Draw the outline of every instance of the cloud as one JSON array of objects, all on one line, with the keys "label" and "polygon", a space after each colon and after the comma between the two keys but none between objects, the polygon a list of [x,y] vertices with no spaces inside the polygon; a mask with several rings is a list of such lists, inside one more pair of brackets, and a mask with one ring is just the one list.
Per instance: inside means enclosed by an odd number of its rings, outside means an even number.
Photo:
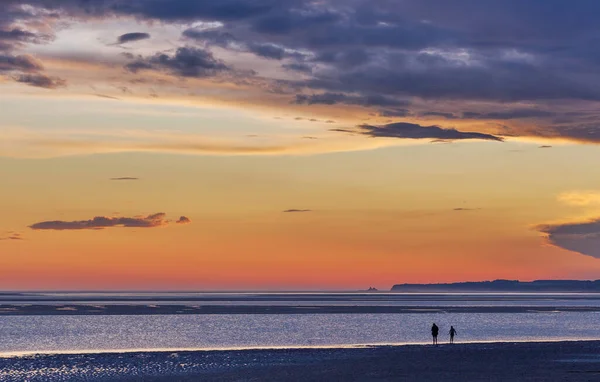
[{"label": "cloud", "polygon": [[409,104],[408,100],[398,99],[380,95],[370,95],[362,96],[350,95],[339,93],[330,93],[326,93],[307,95],[301,94],[297,94],[294,103],[299,104],[315,105],[316,104],[330,105],[341,104],[368,106],[405,106]]},{"label": "cloud", "polygon": [[203,41],[206,42],[223,47],[228,47],[233,43],[239,40],[229,33],[224,31],[211,29],[207,30],[206,29],[200,30],[191,28],[186,30],[182,33],[183,37],[190,39]]},{"label": "cloud", "polygon": [[162,212],[144,217],[110,217],[98,216],[89,220],[75,221],[46,221],[33,224],[28,227],[34,230],[98,230],[113,227],[142,228],[148,228],[159,227],[168,225],[169,221],[165,219],[166,215]]},{"label": "cloud", "polygon": [[111,178],[108,180],[115,181],[135,181],[140,179],[136,177],[117,177],[115,178]]},{"label": "cloud", "polygon": [[18,241],[25,240],[21,234],[20,233],[12,232],[8,232],[7,235],[3,236],[0,236],[0,241]]},{"label": "cloud", "polygon": [[547,239],[550,244],[564,249],[597,258],[600,258],[600,219],[596,219],[585,222],[557,224],[540,225],[536,227],[538,231],[547,235]]},{"label": "cloud", "polygon": [[299,72],[307,74],[312,74],[313,70],[313,66],[309,64],[301,63],[294,62],[294,63],[283,64],[282,67],[287,70]]},{"label": "cloud", "polygon": [[125,65],[126,69],[135,73],[141,70],[160,70],[169,72],[174,75],[184,77],[195,77],[199,78],[213,76],[220,72],[229,70],[229,67],[219,60],[215,58],[211,52],[203,49],[192,47],[179,47],[173,56],[165,53],[160,53],[150,57],[144,58],[140,57],[135,61]]},{"label": "cloud", "polygon": [[30,55],[6,55],[0,54],[0,72],[13,71],[34,72],[39,71],[44,69],[40,61],[36,59]]},{"label": "cloud", "polygon": [[44,88],[49,89],[54,89],[67,86],[67,84],[65,80],[58,77],[51,77],[44,74],[23,74],[15,77],[15,79],[18,82],[27,84],[36,87]]},{"label": "cloud", "polygon": [[282,212],[287,213],[301,213],[312,212],[312,210],[308,209],[289,209]]},{"label": "cloud", "polygon": [[[596,110],[600,97],[600,55],[596,49],[600,28],[594,16],[600,12],[600,3],[590,0],[581,0],[574,6],[563,0],[531,1],[456,0],[450,4],[443,0],[370,1],[366,0],[231,0],[209,1],[177,0],[4,0],[0,12],[0,71],[16,75],[41,72],[19,58],[28,45],[50,42],[57,30],[68,28],[64,20],[82,25],[91,20],[136,20],[151,28],[158,25],[170,27],[194,26],[181,34],[189,45],[171,52],[132,57],[125,67],[132,73],[153,70],[181,77],[208,77],[235,72],[235,65],[221,61],[219,57],[234,57],[237,52],[251,53],[263,59],[246,61],[242,64],[261,74],[249,82],[246,78],[228,78],[229,82],[245,85],[234,92],[253,94],[263,91],[288,95],[299,94],[298,105],[354,105],[372,109],[383,117],[410,117],[511,121],[512,135],[570,139],[574,141],[600,142],[600,116],[591,112],[586,115],[568,114],[582,110]],[[141,32],[123,34],[117,39],[122,43],[138,41],[147,37]],[[408,104],[397,104],[409,99],[435,111],[409,110]],[[518,126],[519,120],[538,123],[537,128]],[[490,127],[483,124],[469,129],[488,132]],[[44,81],[23,81],[38,87]],[[276,66],[289,72],[270,70]],[[456,105],[453,113],[434,110],[449,110]],[[54,83],[45,82],[48,88],[56,87]],[[277,66],[265,60],[281,61]]]},{"label": "cloud", "polygon": [[184,38],[203,42],[209,45],[214,45],[242,52],[249,52],[264,58],[278,60],[282,60],[287,57],[298,57],[302,55],[296,53],[290,53],[283,47],[271,42],[265,43],[249,42],[245,42],[237,38],[230,33],[224,31],[212,29],[207,29],[200,30],[192,28],[185,30],[182,34]]},{"label": "cloud", "polygon": [[420,113],[420,116],[427,117],[438,117],[448,119],[457,119],[458,117],[452,113],[442,112],[436,112],[430,111],[428,112],[424,112]]},{"label": "cloud", "polygon": [[31,55],[6,55],[0,54],[0,73],[5,72],[14,73],[11,78],[17,82],[27,84],[31,86],[49,89],[54,89],[66,86],[66,81],[58,77],[51,77],[40,72],[44,70],[42,63]]},{"label": "cloud", "polygon": [[432,139],[455,140],[475,139],[497,141],[501,142],[504,139],[493,135],[474,132],[462,132],[451,128],[445,129],[438,126],[424,126],[410,123],[400,122],[379,126],[365,125],[360,125],[356,131],[349,131],[373,137],[386,137],[412,139]]},{"label": "cloud", "polygon": [[134,42],[143,40],[151,38],[151,35],[147,33],[137,32],[131,32],[133,33],[128,33],[121,35],[117,38],[117,43],[120,44],[124,44],[130,42]]},{"label": "cloud", "polygon": [[176,222],[176,224],[191,224],[192,222],[190,218],[183,216],[181,216]]},{"label": "cloud", "polygon": [[39,33],[22,29],[23,28],[12,26],[7,26],[7,20],[10,24],[10,16],[18,16],[15,14],[9,15],[0,11],[0,51],[12,51],[22,47],[27,44],[34,43],[43,43],[48,42],[52,39],[51,35]]},{"label": "cloud", "polygon": [[596,191],[568,191],[570,192],[565,192],[558,195],[557,199],[561,202],[568,205],[577,206],[584,206],[600,204],[600,192]]},{"label": "cloud", "polygon": [[548,111],[535,109],[515,109],[513,110],[503,111],[483,113],[473,112],[463,112],[462,114],[463,118],[470,119],[480,119],[503,120],[517,119],[534,118],[539,118],[548,117],[556,115],[556,113]]},{"label": "cloud", "polygon": [[[167,22],[191,21],[200,20],[221,20],[225,21],[242,20],[254,17],[282,7],[278,4],[280,0],[231,0],[209,1],[181,0],[156,0],[152,1],[138,0],[117,1],[113,0],[90,3],[89,0],[37,0],[36,2],[43,2],[54,5],[56,7],[61,7],[61,2],[67,3],[61,8],[72,9],[76,12],[84,10],[89,13],[116,14],[134,16],[141,18],[160,20]],[[284,6],[289,6],[286,0]]]},{"label": "cloud", "polygon": [[10,30],[0,30],[0,39],[5,40],[27,40],[32,38],[36,36],[36,34],[34,33],[17,28],[14,28]]},{"label": "cloud", "polygon": [[121,99],[117,97],[104,94],[97,93],[93,95],[97,96],[96,97],[115,100],[119,100]]},{"label": "cloud", "polygon": [[473,211],[480,210],[480,208],[464,208],[460,207],[458,208],[454,208],[453,211],[462,212],[469,211]]},{"label": "cloud", "polygon": [[410,115],[410,111],[406,109],[385,109],[379,111],[379,115],[382,117],[405,117],[409,115]]},{"label": "cloud", "polygon": [[340,132],[354,134],[358,132],[350,129],[336,128],[331,128],[333,129],[328,129],[328,131],[335,132]]},{"label": "cloud", "polygon": [[554,146],[548,145],[542,145],[537,148],[542,149],[552,148]]},{"label": "cloud", "polygon": [[248,47],[250,51],[261,57],[278,60],[282,60],[286,55],[285,49],[281,47],[274,44],[252,44]]},{"label": "cloud", "polygon": [[38,37],[36,33],[35,33],[18,28],[14,28],[10,29],[0,29],[0,41],[4,41],[7,45],[7,51],[8,47],[13,48],[12,43],[19,42],[31,42],[36,41]]},{"label": "cloud", "polygon": [[[49,157],[95,153],[134,152],[164,152],[184,154],[219,155],[271,155],[317,153],[328,152],[330,147],[325,142],[319,143],[315,141],[311,142],[298,140],[296,135],[271,141],[242,138],[215,139],[197,134],[148,132],[143,130],[127,135],[127,139],[122,138],[126,135],[120,134],[114,135],[103,130],[83,132],[75,137],[69,129],[52,136],[40,136],[31,130],[27,130],[6,136],[6,142],[2,155],[22,157]],[[356,149],[356,146],[349,145],[337,147],[344,150]]]}]

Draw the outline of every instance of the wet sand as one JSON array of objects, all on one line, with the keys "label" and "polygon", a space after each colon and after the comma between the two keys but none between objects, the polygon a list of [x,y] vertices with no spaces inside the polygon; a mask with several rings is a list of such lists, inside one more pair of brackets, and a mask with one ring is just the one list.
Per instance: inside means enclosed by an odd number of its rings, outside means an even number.
[{"label": "wet sand", "polygon": [[600,341],[578,341],[580,342],[444,344],[438,346],[424,345],[393,346],[364,348],[250,350],[177,352],[154,352],[44,355],[8,358],[0,358],[0,381],[120,381],[223,381],[486,381],[600,381]]}]

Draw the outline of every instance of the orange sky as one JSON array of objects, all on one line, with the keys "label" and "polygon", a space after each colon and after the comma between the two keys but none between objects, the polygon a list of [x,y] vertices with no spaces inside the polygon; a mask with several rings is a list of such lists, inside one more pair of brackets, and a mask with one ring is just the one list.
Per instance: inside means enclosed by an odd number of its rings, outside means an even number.
[{"label": "orange sky", "polygon": [[[593,146],[565,146],[543,151],[530,144],[456,143],[444,145],[421,145],[354,152],[297,156],[193,156],[143,153],[76,156],[51,159],[0,159],[5,185],[0,192],[0,231],[10,237],[9,230],[20,234],[23,240],[1,240],[0,289],[175,289],[179,290],[300,289],[352,289],[374,286],[384,289],[401,282],[439,282],[504,278],[528,280],[542,278],[595,278],[600,272],[600,263],[594,258],[552,246],[535,228],[537,224],[594,217],[594,199],[587,193],[569,205],[575,194],[560,179],[568,176],[577,189],[597,189],[595,169],[549,167],[545,164],[568,155],[593,155]],[[192,224],[145,228],[111,227],[99,230],[32,230],[27,226],[44,221],[85,221],[96,216],[123,217],[143,216],[165,211],[168,220],[188,216]],[[129,181],[108,180],[124,176],[140,178]],[[289,209],[310,209],[306,212],[282,212]]]},{"label": "orange sky", "polygon": [[[495,279],[600,279],[600,166],[598,118],[597,67],[580,72],[572,56],[550,60],[540,52],[561,51],[570,41],[553,50],[555,23],[548,38],[534,11],[531,23],[542,50],[498,34],[513,29],[513,16],[488,36],[468,19],[440,17],[435,8],[422,14],[410,1],[373,3],[362,9],[309,1],[288,10],[283,0],[255,11],[317,23],[311,27],[270,30],[255,13],[219,18],[211,3],[199,8],[168,8],[179,16],[157,16],[144,0],[131,0],[135,7],[103,9],[101,1],[93,16],[78,3],[29,0],[26,7],[12,0],[0,13],[0,290],[140,290],[293,290],[389,288],[396,283],[471,281]],[[500,11],[481,25],[502,20]],[[138,13],[115,14],[118,10],[137,9]],[[199,14],[179,14],[176,10],[191,9]],[[367,42],[357,36],[382,39]]]}]

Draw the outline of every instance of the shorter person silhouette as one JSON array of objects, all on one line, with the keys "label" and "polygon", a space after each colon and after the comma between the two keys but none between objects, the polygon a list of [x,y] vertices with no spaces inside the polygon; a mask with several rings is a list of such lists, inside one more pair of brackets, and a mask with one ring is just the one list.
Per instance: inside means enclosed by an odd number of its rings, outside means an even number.
[{"label": "shorter person silhouette", "polygon": [[433,344],[436,345],[437,345],[437,337],[439,332],[439,328],[438,327],[434,322],[431,329],[431,331],[433,339]]},{"label": "shorter person silhouette", "polygon": [[450,343],[453,344],[454,342],[454,338],[457,333],[457,332],[453,326],[452,325],[449,332],[450,336]]}]

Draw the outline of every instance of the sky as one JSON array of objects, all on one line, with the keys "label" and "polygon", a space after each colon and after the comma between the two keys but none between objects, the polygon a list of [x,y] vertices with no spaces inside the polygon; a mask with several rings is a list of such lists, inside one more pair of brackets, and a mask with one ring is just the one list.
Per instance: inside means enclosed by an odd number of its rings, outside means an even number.
[{"label": "sky", "polygon": [[532,0],[152,0],[2,0],[0,12],[0,290],[326,290],[387,289],[398,283],[424,283],[510,279],[600,279],[600,25],[597,21],[600,5],[596,0]]}]

